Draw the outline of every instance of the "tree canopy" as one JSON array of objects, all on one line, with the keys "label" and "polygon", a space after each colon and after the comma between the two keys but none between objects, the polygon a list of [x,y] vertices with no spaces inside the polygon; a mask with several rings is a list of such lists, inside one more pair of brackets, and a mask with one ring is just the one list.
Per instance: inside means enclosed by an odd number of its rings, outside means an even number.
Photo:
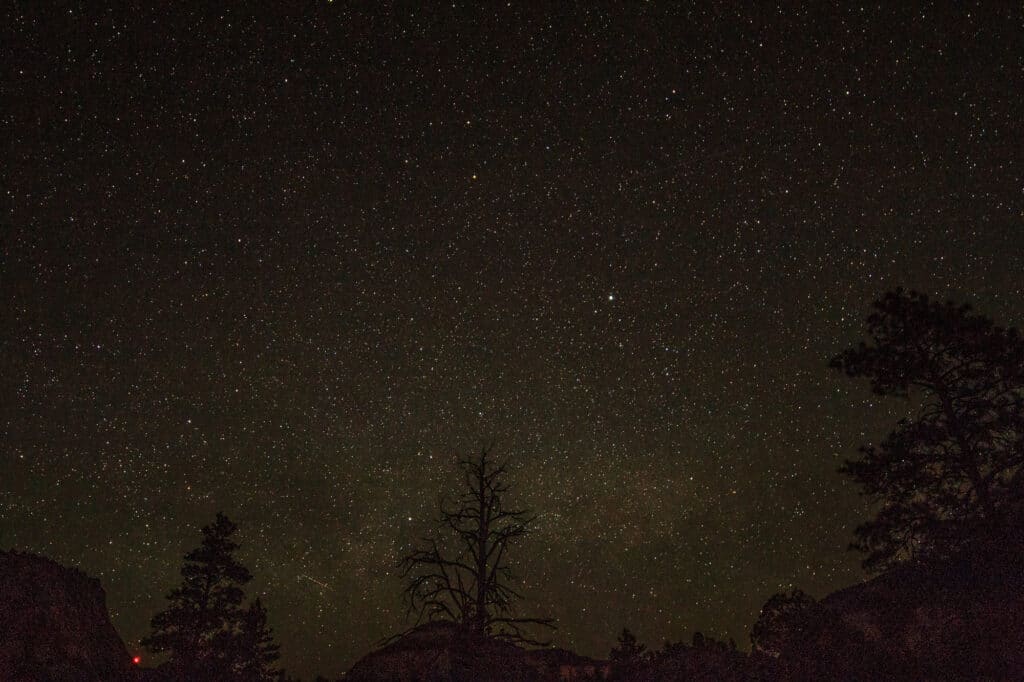
[{"label": "tree canopy", "polygon": [[843,619],[842,615],[796,588],[793,592],[775,594],[765,603],[750,635],[754,653],[770,662],[769,669],[774,671],[773,679],[782,680],[857,679],[887,679],[895,671],[885,668],[892,663],[880,657],[881,649],[869,643],[862,632]]},{"label": "tree canopy", "polygon": [[865,567],[878,570],[904,560],[948,555],[964,548],[972,540],[1008,528],[1019,514],[1024,482],[1024,342],[1016,329],[1000,327],[968,306],[934,302],[923,294],[897,289],[877,300],[866,324],[869,340],[836,356],[830,365],[852,377],[868,377],[875,394],[913,399],[920,406],[915,417],[901,420],[881,444],[862,446],[860,459],[848,461],[840,470],[857,480],[864,492],[882,502],[876,517],[857,528],[854,547],[866,552]]}]

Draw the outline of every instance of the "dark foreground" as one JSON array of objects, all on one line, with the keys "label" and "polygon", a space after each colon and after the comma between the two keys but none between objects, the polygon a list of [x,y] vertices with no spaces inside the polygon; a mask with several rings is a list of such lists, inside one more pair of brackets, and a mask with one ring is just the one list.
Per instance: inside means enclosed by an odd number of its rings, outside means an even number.
[{"label": "dark foreground", "polygon": [[[614,661],[596,660],[558,649],[526,649],[499,641],[475,639],[452,624],[434,623],[418,628],[362,658],[343,679],[361,682],[493,681],[504,682],[599,679],[661,681],[680,680],[961,679],[1024,680],[1024,577],[1015,562],[1001,563],[1005,568],[996,572],[971,561],[959,561],[936,567],[903,567],[816,601],[795,599],[780,605],[789,636],[779,640],[779,651],[746,653],[731,645],[696,635],[690,643],[668,643],[660,650],[623,652]],[[40,556],[0,551],[0,679],[11,682],[112,682],[142,680],[158,682],[182,679],[171,667],[144,670],[136,667],[110,621],[102,587],[96,579]]]}]

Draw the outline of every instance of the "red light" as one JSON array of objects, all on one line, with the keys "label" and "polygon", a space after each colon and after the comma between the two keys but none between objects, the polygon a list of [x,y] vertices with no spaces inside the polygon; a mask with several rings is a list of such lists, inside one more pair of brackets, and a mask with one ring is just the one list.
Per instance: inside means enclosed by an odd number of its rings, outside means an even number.
[{"label": "red light", "polygon": [[136,665],[140,664],[141,660],[141,656],[135,656],[132,658],[132,662],[135,666]]}]

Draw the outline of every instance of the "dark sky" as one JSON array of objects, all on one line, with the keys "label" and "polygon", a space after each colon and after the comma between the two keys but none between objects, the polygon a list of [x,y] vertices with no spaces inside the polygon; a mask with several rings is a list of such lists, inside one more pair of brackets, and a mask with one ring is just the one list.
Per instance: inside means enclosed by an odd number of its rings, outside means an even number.
[{"label": "dark sky", "polygon": [[428,528],[456,458],[491,442],[511,460],[520,501],[541,514],[537,530],[516,555],[531,614],[557,617],[556,644],[604,656],[625,624],[652,645],[700,630],[746,644],[748,628],[771,593],[797,585],[818,596],[863,578],[858,557],[844,549],[870,506],[834,469],[907,410],[826,369],[829,357],[856,341],[871,299],[897,284],[972,303],[1002,323],[1021,325],[1024,263],[1024,29],[1016,2],[915,10],[909,3],[854,4],[831,11],[678,7],[684,3],[409,5],[340,2],[213,4],[193,12],[182,3],[123,13],[84,4],[26,2],[4,10],[2,50],[4,143],[0,357],[0,544],[44,553],[102,578],[116,625],[134,652],[203,525],[220,509],[238,522],[247,562],[294,672],[337,674],[404,623],[394,563]]}]

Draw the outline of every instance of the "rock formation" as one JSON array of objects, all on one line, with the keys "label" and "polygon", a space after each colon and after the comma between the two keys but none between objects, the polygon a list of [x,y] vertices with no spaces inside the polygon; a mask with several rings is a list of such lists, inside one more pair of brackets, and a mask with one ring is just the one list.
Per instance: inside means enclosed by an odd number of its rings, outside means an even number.
[{"label": "rock formation", "polygon": [[1017,567],[1015,576],[1003,572],[995,573],[961,562],[929,567],[900,567],[866,582],[834,593],[822,600],[822,605],[838,614],[888,661],[890,670],[899,669],[907,676],[939,679],[1018,679],[1024,668],[1024,576]]},{"label": "rock formation", "polygon": [[0,551],[0,678],[6,682],[115,682],[133,677],[131,660],[123,642],[112,625],[107,611],[105,594],[98,580],[41,556],[11,551]]},{"label": "rock formation", "polygon": [[596,672],[600,675],[607,670],[604,663],[561,650],[525,650],[510,643],[492,639],[476,639],[455,624],[436,622],[415,629],[358,661],[345,677],[346,682],[495,682],[543,682],[573,679],[589,679]]}]

